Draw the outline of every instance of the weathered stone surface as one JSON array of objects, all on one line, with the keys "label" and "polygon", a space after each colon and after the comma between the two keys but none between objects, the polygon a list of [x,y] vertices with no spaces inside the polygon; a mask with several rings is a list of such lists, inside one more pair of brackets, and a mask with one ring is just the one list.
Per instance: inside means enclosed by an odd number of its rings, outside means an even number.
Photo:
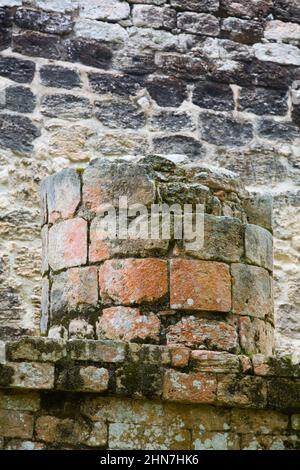
[{"label": "weathered stone surface", "polygon": [[292,414],[291,420],[291,424],[293,429],[297,431],[300,429],[300,415],[298,414],[294,414],[293,416]]},{"label": "weathered stone surface", "polygon": [[70,89],[81,86],[81,82],[79,74],[74,70],[65,67],[53,65],[45,65],[41,67],[40,72],[41,83],[45,86]]},{"label": "weathered stone surface", "polygon": [[26,113],[32,113],[36,105],[36,97],[29,88],[21,86],[9,86],[5,91],[5,108],[15,112]]},{"label": "weathered stone surface", "polygon": [[23,360],[27,361],[48,362],[55,362],[63,358],[66,354],[66,350],[64,342],[47,338],[31,337],[22,337],[20,340],[7,343],[6,348],[7,359],[13,361],[18,361]]},{"label": "weathered stone surface", "polygon": [[127,450],[148,449],[155,450],[178,450],[189,447],[190,436],[188,431],[184,429],[177,429],[171,430],[163,427],[150,425],[137,425],[126,423],[113,423],[109,425],[109,433],[110,449]]},{"label": "weathered stone surface", "polygon": [[129,4],[125,1],[113,0],[92,0],[87,3],[85,2],[80,2],[80,6],[79,15],[84,18],[113,21],[127,19],[130,13],[130,8]]},{"label": "weathered stone surface", "polygon": [[189,348],[184,347],[175,345],[169,345],[169,346],[171,350],[171,363],[173,367],[179,368],[183,368],[188,366],[191,352]]},{"label": "weathered stone surface", "polygon": [[149,5],[134,5],[132,12],[132,20],[134,25],[140,27],[162,28],[167,29],[173,29],[176,25],[176,11],[168,7],[160,7]]},{"label": "weathered stone surface", "polygon": [[54,223],[60,219],[66,219],[75,215],[75,212],[80,202],[80,189],[81,187],[79,174],[74,169],[66,169],[44,180],[41,192],[46,191],[47,206],[48,212],[48,219],[50,223]]},{"label": "weathered stone surface", "polygon": [[33,428],[34,420],[32,415],[28,413],[10,410],[4,410],[0,409],[0,421],[1,437],[27,438],[31,438],[33,434]]},{"label": "weathered stone surface", "polygon": [[47,334],[49,319],[49,280],[45,277],[42,281],[41,305],[41,309],[40,328],[40,332],[43,336]]},{"label": "weathered stone surface", "polygon": [[71,359],[78,361],[86,361],[114,363],[119,363],[124,361],[125,357],[125,343],[115,341],[105,340],[86,340],[84,341],[74,339],[68,342],[67,346]]},{"label": "weathered stone surface", "polygon": [[278,19],[273,21],[269,21],[266,25],[264,36],[267,39],[273,41],[294,44],[292,45],[298,46],[300,43],[300,25],[295,23],[279,21]]},{"label": "weathered stone surface", "polygon": [[68,418],[58,418],[54,416],[45,415],[39,417],[36,422],[35,429],[38,441],[39,440],[50,443],[76,444],[85,442],[89,437],[89,431],[88,427],[84,422],[78,421]]},{"label": "weathered stone surface", "polygon": [[124,28],[117,24],[109,23],[88,19],[82,18],[84,19],[79,18],[75,25],[75,32],[78,37],[80,37],[107,42],[116,43],[121,43],[125,41],[128,37],[128,33]]},{"label": "weathered stone surface", "polygon": [[255,3],[250,3],[246,0],[239,0],[235,1],[231,0],[221,0],[221,5],[224,9],[227,14],[232,15],[250,17],[254,17],[267,16],[270,10],[273,5],[273,0],[256,0]]},{"label": "weathered stone surface", "polygon": [[45,11],[51,11],[65,13],[73,11],[76,6],[78,0],[34,0],[34,2],[38,8],[40,8]]},{"label": "weathered stone surface", "polygon": [[298,0],[275,0],[274,9],[276,19],[277,18],[279,18],[285,20],[295,21],[299,23],[300,23],[300,7],[297,1]]},{"label": "weathered stone surface", "polygon": [[168,345],[177,344],[182,344],[188,347],[195,349],[223,350],[231,352],[235,352],[238,347],[238,341],[235,326],[221,321],[203,319],[190,316],[182,317],[182,320],[173,325],[169,326],[166,333]]},{"label": "weathered stone surface", "polygon": [[244,202],[244,207],[246,211],[249,223],[252,224],[258,225],[266,229],[271,231],[273,226],[273,199],[271,194],[267,193],[262,195],[258,193],[251,193],[249,197]]},{"label": "weathered stone surface", "polygon": [[[296,409],[299,405],[300,384],[300,380],[295,378],[291,379],[287,379],[276,377],[268,380],[268,404],[271,408],[285,410],[292,409]],[[264,378],[258,377],[262,380]]]},{"label": "weathered stone surface", "polygon": [[192,11],[197,12],[214,12],[218,11],[219,5],[219,0],[186,0],[183,2],[180,0],[170,0],[170,4],[177,9],[180,10]]},{"label": "weathered stone surface", "polygon": [[87,224],[85,220],[80,218],[76,218],[61,222],[51,227],[49,231],[49,266],[55,271],[65,268],[85,264],[87,260]]},{"label": "weathered stone surface", "polygon": [[145,126],[145,116],[143,111],[141,107],[127,101],[113,100],[107,101],[95,101],[95,114],[97,118],[103,124],[108,127],[117,129],[121,128],[125,128],[136,129]]},{"label": "weathered stone surface", "polygon": [[239,440],[238,436],[236,434],[228,432],[209,432],[197,431],[192,433],[192,449],[199,450],[227,450],[231,451],[240,449]]},{"label": "weathered stone surface", "polygon": [[51,13],[41,12],[24,8],[20,8],[16,10],[15,18],[15,22],[19,27],[24,29],[38,31],[46,33],[55,34],[69,34],[71,31],[72,33],[73,25],[72,19],[70,15],[64,15],[57,13]]},{"label": "weathered stone surface", "polygon": [[249,122],[240,120],[236,120],[231,117],[201,112],[199,118],[199,120],[201,137],[208,142],[216,145],[223,146],[227,145],[230,146],[236,146],[248,144],[253,139],[253,131],[252,124]]},{"label": "weathered stone surface", "polygon": [[13,51],[26,55],[37,57],[44,57],[50,59],[58,59],[60,56],[60,41],[59,37],[53,35],[36,32],[29,31],[24,31],[13,35],[12,47]]},{"label": "weathered stone surface", "polygon": [[153,302],[159,300],[165,296],[168,292],[167,277],[167,261],[151,258],[141,259],[111,260],[105,261],[99,270],[99,286],[101,299],[105,302],[109,302],[122,303],[126,305],[147,302]]},{"label": "weathered stone surface", "polygon": [[239,334],[240,344],[243,350],[246,354],[250,354],[261,353],[269,356],[273,354],[274,348],[274,330],[272,326],[268,323],[261,320],[257,318],[245,317],[241,317],[239,320]]},{"label": "weathered stone surface", "polygon": [[273,450],[277,451],[288,450],[294,450],[299,446],[298,439],[296,435],[288,436],[280,434],[278,435],[260,435],[246,434],[241,436],[241,448],[245,450],[256,450],[254,451],[263,450]]},{"label": "weathered stone surface", "polygon": [[299,137],[299,127],[291,122],[278,122],[271,119],[261,119],[258,124],[258,135],[262,138],[274,141],[292,142]]},{"label": "weathered stone surface", "polygon": [[64,43],[65,51],[65,59],[71,62],[79,62],[85,65],[103,69],[107,69],[111,62],[112,56],[112,52],[110,48],[100,40],[98,41],[91,39],[76,38],[67,39]]},{"label": "weathered stone surface", "polygon": [[219,20],[214,16],[210,14],[200,13],[194,13],[186,12],[184,13],[179,13],[177,16],[177,27],[183,31],[189,33],[212,36],[217,36],[220,31],[219,24]]},{"label": "weathered stone surface", "polygon": [[162,73],[171,76],[187,79],[192,79],[207,78],[207,71],[203,59],[195,56],[191,54],[167,53],[157,53],[155,56],[155,63]]},{"label": "weathered stone surface", "polygon": [[264,380],[260,377],[246,376],[242,378],[238,376],[228,374],[223,376],[218,380],[217,395],[217,399],[219,403],[228,406],[235,406],[244,408],[265,408],[267,401],[267,385]]},{"label": "weathered stone surface", "polygon": [[197,350],[191,352],[191,362],[193,370],[201,372],[222,373],[239,373],[240,367],[239,356],[222,352]]},{"label": "weathered stone surface", "polygon": [[272,298],[272,289],[271,278],[268,272],[264,269],[259,267],[240,264],[233,264],[231,268],[232,278],[233,276],[232,305],[233,312],[240,315],[247,315],[259,318],[264,318],[267,316],[272,314],[273,307]]},{"label": "weathered stone surface", "polygon": [[232,430],[243,433],[247,433],[251,430],[252,433],[267,434],[271,434],[277,432],[283,432],[287,429],[288,423],[288,416],[274,411],[252,410],[246,410],[232,409],[232,419],[231,424]]},{"label": "weathered stone surface", "polygon": [[73,95],[69,94],[56,94],[52,95],[46,95],[42,97],[41,104],[41,112],[46,116],[56,118],[66,119],[71,118],[71,119],[78,118],[87,118],[91,116],[92,109],[89,100],[86,98]]},{"label": "weathered stone surface", "polygon": [[285,65],[291,65],[300,66],[300,53],[299,49],[295,46],[287,44],[270,43],[262,44],[258,43],[253,46],[255,55],[256,58],[262,61],[272,62]]},{"label": "weathered stone surface", "polygon": [[84,319],[80,318],[75,318],[70,321],[68,329],[70,339],[76,338],[93,339],[94,337],[94,327],[90,324]]},{"label": "weathered stone surface", "polygon": [[14,57],[2,56],[0,59],[0,75],[7,78],[20,83],[30,83],[33,78],[35,70],[35,66],[34,62],[27,60],[19,59]]},{"label": "weathered stone surface", "polygon": [[156,101],[159,106],[170,106],[175,107],[180,106],[183,101],[187,98],[187,92],[185,83],[180,79],[165,77],[151,77],[144,83],[152,99]]},{"label": "weathered stone surface", "polygon": [[88,75],[90,85],[92,89],[95,93],[101,94],[108,94],[121,96],[125,96],[125,97],[136,94],[136,93],[141,87],[143,83],[143,80],[137,76],[126,74],[98,73],[92,73],[91,71]]},{"label": "weathered stone surface", "polygon": [[82,268],[72,268],[53,277],[53,282],[51,290],[51,312],[52,318],[60,318],[68,312],[75,312],[83,309],[86,311],[90,309],[91,310],[96,307],[98,300],[97,275],[97,268],[92,266],[88,267]]},{"label": "weathered stone surface", "polygon": [[189,243],[185,241],[184,244],[184,249],[187,254],[206,260],[216,260],[230,262],[234,262],[239,261],[244,252],[243,245],[243,228],[242,224],[238,219],[229,217],[218,217],[211,215],[205,214],[204,219],[204,244],[202,248],[196,250],[189,247]]},{"label": "weathered stone surface", "polygon": [[187,374],[172,370],[168,370],[165,374],[164,382],[163,399],[170,401],[179,401],[183,403],[214,403],[216,396],[217,382],[214,374],[209,374],[193,373]]},{"label": "weathered stone surface", "polygon": [[59,369],[56,381],[56,385],[59,390],[81,391],[92,392],[102,392],[107,391],[109,379],[109,373],[107,369],[102,367],[90,366],[92,365],[84,366],[72,365],[66,364],[65,366],[63,363]]},{"label": "weathered stone surface", "polygon": [[270,232],[259,226],[251,224],[247,224],[245,230],[245,252],[246,262],[257,265],[272,271],[273,267],[273,238]]},{"label": "weathered stone surface", "polygon": [[264,32],[263,26],[260,21],[251,20],[247,20],[233,17],[229,17],[222,20],[221,27],[221,31],[227,38],[241,43],[250,45],[259,42],[263,36]]},{"label": "weathered stone surface", "polygon": [[114,54],[113,66],[116,70],[120,70],[127,73],[131,73],[138,76],[142,76],[146,74],[150,74],[156,71],[155,56],[154,52],[151,50],[141,50],[137,47],[133,48],[128,46],[122,49]]},{"label": "weathered stone surface", "polygon": [[117,131],[111,132],[103,132],[100,135],[95,148],[101,149],[101,154],[106,157],[122,157],[129,154],[136,156],[141,155],[141,153],[145,154],[149,148],[149,144],[148,140],[147,135],[138,133],[131,131],[127,130],[122,132]]},{"label": "weathered stone surface", "polygon": [[0,394],[0,408],[5,410],[32,411],[38,411],[40,408],[40,395],[36,392],[28,392],[24,393],[20,392],[13,392],[9,390],[5,391],[3,390]]},{"label": "weathered stone surface", "polygon": [[33,142],[36,138],[40,136],[40,130],[29,118],[24,116],[4,113],[0,113],[0,129],[1,133],[0,140],[0,146],[5,147],[17,152],[28,152],[32,151],[33,147]]},{"label": "weathered stone surface", "polygon": [[285,90],[270,90],[263,88],[242,88],[240,92],[239,107],[241,111],[251,112],[260,115],[268,114],[275,115],[286,115],[288,108],[287,94]]},{"label": "weathered stone surface", "polygon": [[46,450],[46,444],[34,442],[30,440],[23,441],[25,440],[14,439],[10,439],[6,446],[5,445],[5,450],[16,450],[27,451],[42,450]]},{"label": "weathered stone surface", "polygon": [[113,308],[104,309],[100,318],[97,324],[97,336],[99,339],[103,338],[127,341],[142,341],[159,342],[160,324],[160,320],[155,314],[149,313],[148,315],[144,315],[137,309],[122,307],[111,307]]},{"label": "weathered stone surface", "polygon": [[90,164],[84,172],[82,177],[83,181],[83,204],[89,209],[95,212],[100,211],[101,207],[106,204],[110,204],[115,207],[118,207],[120,197],[124,196],[124,187],[126,187],[127,205],[136,204],[141,204],[148,205],[155,202],[155,187],[145,168],[124,161],[124,163],[115,163],[111,160],[103,158],[95,160]]},{"label": "weathered stone surface", "polygon": [[[170,241],[161,239],[155,240],[150,238],[148,239],[138,239],[130,238],[122,240],[117,238],[113,240],[110,235],[105,232],[103,227],[105,218],[95,217],[92,222],[90,228],[90,239],[89,258],[90,262],[95,262],[105,260],[113,257],[124,256],[130,257],[135,256],[141,256],[143,257],[156,255],[166,255]],[[109,224],[109,216],[107,216],[107,221]]]},{"label": "weathered stone surface", "polygon": [[170,302],[171,308],[187,310],[200,310],[224,312],[228,312],[231,307],[231,281],[228,266],[221,263],[179,259],[173,259],[170,265]]},{"label": "weathered stone surface", "polygon": [[1,378],[1,386],[9,386],[13,388],[36,389],[49,389],[53,388],[54,384],[54,366],[48,363],[28,362],[18,362],[20,363],[7,362],[5,366],[6,370],[7,370],[6,375],[7,379],[6,383],[2,381],[5,377]]},{"label": "weathered stone surface", "polygon": [[151,116],[148,124],[151,131],[166,131],[170,132],[191,131],[195,130],[196,127],[192,115],[186,112],[174,111],[169,111],[164,110],[157,112]]},{"label": "weathered stone surface", "polygon": [[196,160],[203,156],[204,152],[202,143],[197,140],[193,137],[188,136],[179,134],[176,134],[172,136],[161,137],[157,137],[153,139],[154,150],[156,153],[175,154],[183,154],[188,156],[192,160]]},{"label": "weathered stone surface", "polygon": [[230,87],[227,85],[209,82],[198,82],[195,86],[192,99],[194,104],[198,105],[200,108],[211,109],[217,111],[223,111],[227,110],[229,111],[234,109],[234,104],[233,93]]}]

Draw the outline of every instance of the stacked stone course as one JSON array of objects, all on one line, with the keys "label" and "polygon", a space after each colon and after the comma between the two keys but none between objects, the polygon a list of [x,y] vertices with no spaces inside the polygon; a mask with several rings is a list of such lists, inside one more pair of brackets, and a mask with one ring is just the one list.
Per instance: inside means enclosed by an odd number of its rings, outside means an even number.
[{"label": "stacked stone course", "polygon": [[[186,158],[180,157],[181,163],[174,163],[174,158],[154,155],[147,157],[126,157],[117,160],[95,159],[84,171],[66,170],[45,179],[42,185],[42,217],[44,286],[42,318],[42,334],[54,337],[72,338],[76,337],[135,341],[172,345],[180,344],[193,348],[235,352],[272,354],[274,346],[273,337],[274,326],[272,292],[272,273],[273,265],[271,200],[252,197],[236,180],[234,174],[198,164],[190,164]],[[204,205],[204,243],[197,248],[186,239],[176,240],[175,233],[176,218],[171,220],[170,239],[144,239],[103,237],[103,206],[108,203],[120,211],[119,203],[125,195],[129,204],[142,204],[149,209],[155,204],[182,203],[182,211],[187,203]]]}]

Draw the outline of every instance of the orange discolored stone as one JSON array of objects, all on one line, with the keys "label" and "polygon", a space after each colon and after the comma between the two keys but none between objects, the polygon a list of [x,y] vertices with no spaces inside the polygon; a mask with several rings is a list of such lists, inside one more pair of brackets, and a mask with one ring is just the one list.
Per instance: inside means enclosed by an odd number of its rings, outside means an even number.
[{"label": "orange discolored stone", "polygon": [[166,400],[183,402],[188,403],[213,403],[216,397],[217,383],[216,378],[214,374],[209,374],[195,373],[187,374],[168,369],[165,374],[164,382],[163,397]]},{"label": "orange discolored stone", "polygon": [[104,309],[97,325],[97,334],[99,338],[116,339],[120,339],[126,341],[146,340],[147,339],[156,342],[159,340],[160,324],[159,318],[154,314],[142,315],[139,309],[124,307],[111,307],[113,308]]},{"label": "orange discolored stone", "polygon": [[224,263],[203,261],[199,260],[175,259],[171,261],[170,272],[170,300],[171,308],[177,309],[228,312],[231,308],[231,280],[228,266]]},{"label": "orange discolored stone", "polygon": [[55,271],[65,268],[86,264],[87,260],[87,222],[81,218],[75,218],[53,225],[49,231],[49,249],[48,254],[50,267]]},{"label": "orange discolored stone", "polygon": [[166,295],[168,291],[167,274],[167,262],[163,260],[151,258],[143,259],[130,259],[120,260],[111,260],[105,261],[99,271],[99,278],[100,294],[103,301],[108,303],[112,302],[130,305],[137,303],[152,302],[160,299]]}]

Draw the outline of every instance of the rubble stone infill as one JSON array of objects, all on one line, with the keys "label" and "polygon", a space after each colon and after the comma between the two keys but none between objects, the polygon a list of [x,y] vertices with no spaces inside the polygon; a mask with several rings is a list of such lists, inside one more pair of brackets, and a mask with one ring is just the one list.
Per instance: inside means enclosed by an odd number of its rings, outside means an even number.
[{"label": "rubble stone infill", "polygon": [[20,340],[7,342],[0,366],[0,445],[6,449],[71,449],[75,448],[124,449],[218,449],[299,449],[300,437],[300,366],[291,364],[289,359],[278,359],[261,355],[247,356],[214,351],[194,350],[180,346],[171,347],[129,343],[105,340],[100,341],[79,339],[67,341],[33,337],[24,337]]}]

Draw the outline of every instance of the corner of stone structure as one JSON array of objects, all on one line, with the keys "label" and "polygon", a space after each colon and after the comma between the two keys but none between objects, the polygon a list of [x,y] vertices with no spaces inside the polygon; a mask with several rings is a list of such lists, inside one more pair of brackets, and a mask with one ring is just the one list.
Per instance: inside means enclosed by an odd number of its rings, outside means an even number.
[{"label": "corner of stone structure", "polygon": [[[41,187],[41,219],[43,243],[41,337],[25,337],[3,344],[0,365],[0,422],[8,421],[0,437],[10,448],[22,448],[25,444],[37,449],[67,448],[200,450],[205,449],[296,449],[300,441],[300,366],[285,358],[276,358],[274,344],[272,222],[272,203],[270,197],[250,194],[232,172],[200,163],[192,163],[183,155],[153,155],[145,157],[93,160],[85,169],[67,169],[45,179]],[[170,216],[169,237],[137,237],[142,225],[149,232],[153,218],[152,208],[175,206],[175,215]],[[205,236],[196,243],[184,232],[181,238],[176,236],[178,224],[198,207]],[[125,237],[118,236],[125,209],[130,215]],[[46,406],[52,394],[55,398],[55,408]],[[113,233],[105,231],[115,222]],[[178,205],[188,211],[178,212]]]}]

